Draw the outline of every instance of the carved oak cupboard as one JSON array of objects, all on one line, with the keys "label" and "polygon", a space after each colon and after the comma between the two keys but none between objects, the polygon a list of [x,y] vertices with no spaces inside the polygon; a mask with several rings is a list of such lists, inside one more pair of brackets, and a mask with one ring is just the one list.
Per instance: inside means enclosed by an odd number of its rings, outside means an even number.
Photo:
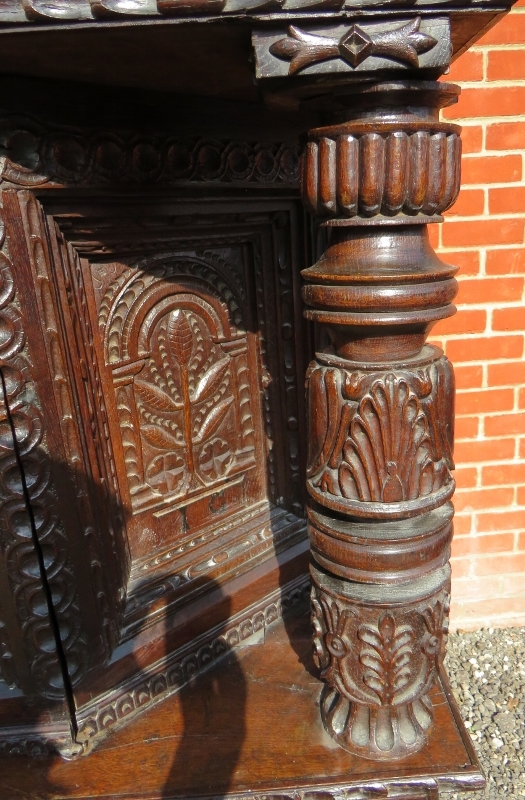
[{"label": "carved oak cupboard", "polygon": [[[438,80],[450,63],[508,8],[492,0],[470,3],[269,0],[11,0],[0,6],[1,166],[0,350],[2,413],[0,424],[0,746],[4,786],[23,798],[300,797],[438,798],[439,791],[480,788],[483,780],[442,669],[449,606],[453,478],[453,369],[440,350],[425,341],[435,321],[454,314],[455,266],[442,263],[429,245],[428,228],[453,204],[460,187],[460,128],[440,121],[440,109],[457,101],[459,88]],[[312,633],[303,612],[311,586]]]}]

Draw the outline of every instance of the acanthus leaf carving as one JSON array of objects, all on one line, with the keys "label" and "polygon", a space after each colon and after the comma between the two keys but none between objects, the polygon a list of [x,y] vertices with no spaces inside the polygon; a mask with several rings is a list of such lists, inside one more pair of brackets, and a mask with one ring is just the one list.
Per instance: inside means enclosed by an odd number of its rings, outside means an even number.
[{"label": "acanthus leaf carving", "polygon": [[378,376],[321,367],[311,369],[309,375],[310,401],[319,410],[316,416],[311,415],[312,430],[308,470],[310,492],[326,498],[330,496],[344,508],[350,505],[353,509],[366,508],[366,504],[380,504],[384,507],[412,504],[439,493],[451,493],[453,485],[451,474],[451,435],[439,418],[439,410],[450,401],[451,384],[443,376],[449,373],[448,363],[443,360],[414,375],[387,372]]}]

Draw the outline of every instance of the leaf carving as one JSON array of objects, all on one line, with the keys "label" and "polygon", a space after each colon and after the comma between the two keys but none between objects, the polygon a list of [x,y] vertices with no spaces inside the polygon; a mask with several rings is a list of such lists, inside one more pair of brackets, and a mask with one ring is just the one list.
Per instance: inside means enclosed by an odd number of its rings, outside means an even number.
[{"label": "leaf carving", "polygon": [[156,426],[150,425],[141,427],[141,433],[148,443],[160,449],[172,450],[181,447],[183,443],[178,441],[176,437]]},{"label": "leaf carving", "polygon": [[389,612],[385,612],[379,619],[377,629],[367,623],[359,627],[358,634],[359,638],[374,649],[365,648],[360,652],[359,660],[366,669],[363,675],[363,682],[376,693],[382,705],[387,705],[395,701],[395,695],[409,683],[412,676],[411,664],[412,658],[412,647],[415,637],[413,629],[407,625],[397,626],[394,616]]},{"label": "leaf carving", "polygon": [[182,403],[178,403],[168,394],[157,387],[135,379],[134,384],[135,390],[142,402],[157,410],[164,411],[175,411],[179,410],[183,407]]},{"label": "leaf carving", "polygon": [[230,397],[225,400],[213,408],[203,423],[198,434],[195,439],[195,443],[203,442],[213,434],[223,420],[234,398]]},{"label": "leaf carving", "polygon": [[167,332],[170,352],[172,356],[181,366],[186,367],[192,354],[193,336],[191,328],[185,315],[181,309],[177,309],[171,313],[168,324]]},{"label": "leaf carving", "polygon": [[224,358],[214,364],[204,375],[200,380],[196,388],[192,398],[192,402],[199,402],[206,399],[219,387],[227,369],[229,364],[229,358]]}]

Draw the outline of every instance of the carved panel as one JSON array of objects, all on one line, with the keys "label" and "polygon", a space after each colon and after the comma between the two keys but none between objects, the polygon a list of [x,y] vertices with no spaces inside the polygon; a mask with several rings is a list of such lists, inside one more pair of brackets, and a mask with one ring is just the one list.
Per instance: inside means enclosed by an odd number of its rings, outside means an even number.
[{"label": "carved panel", "polygon": [[298,73],[306,75],[321,73],[327,74],[413,68],[418,67],[443,71],[449,62],[451,50],[449,21],[444,17],[424,18],[414,17],[409,20],[402,20],[330,26],[316,24],[305,29],[296,25],[290,25],[285,35],[283,31],[255,31],[253,37],[256,59],[256,74],[258,78],[282,77]]},{"label": "carved panel", "polygon": [[57,215],[49,230],[55,259],[66,277],[60,293],[65,321],[71,319],[68,359],[86,361],[82,381],[90,395],[82,400],[83,386],[78,382],[78,397],[95,439],[88,457],[108,486],[113,499],[119,498],[131,562],[122,635],[127,637],[164,616],[171,604],[180,605],[206,589],[207,581],[222,579],[305,536],[301,474],[301,423],[297,357],[293,335],[297,319],[297,272],[294,268],[295,229],[290,228],[290,211],[251,212],[246,208],[227,217],[216,215],[200,211],[195,223],[204,229],[201,237],[163,201],[160,216],[150,201],[142,206],[127,199],[119,209],[113,204],[109,216],[88,216],[85,201],[80,214]]},{"label": "carved panel", "polygon": [[187,500],[220,484],[230,483],[255,464],[255,441],[247,356],[248,345],[242,317],[243,290],[232,274],[225,279],[226,267],[195,256],[191,261],[179,257],[163,256],[141,262],[123,271],[117,280],[108,287],[100,302],[99,321],[106,361],[112,372],[133,512],[164,505],[167,500]]},{"label": "carved panel", "polygon": [[453,467],[451,430],[446,426],[450,416],[445,412],[453,400],[453,375],[448,361],[444,357],[424,366],[416,372],[400,370],[395,372],[355,371],[312,365],[308,376],[311,430],[309,439],[308,488],[311,495],[324,505],[357,516],[410,516],[438,506],[451,496],[455,485],[449,470]]}]

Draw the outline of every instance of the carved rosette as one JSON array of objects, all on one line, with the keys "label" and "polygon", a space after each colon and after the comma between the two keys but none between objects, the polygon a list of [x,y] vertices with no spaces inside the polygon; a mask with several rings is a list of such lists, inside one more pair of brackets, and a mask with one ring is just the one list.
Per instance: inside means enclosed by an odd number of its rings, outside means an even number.
[{"label": "carved rosette", "polygon": [[429,576],[387,590],[334,578],[318,568],[312,566],[312,618],[314,626],[314,648],[316,663],[328,685],[322,693],[321,714],[326,729],[343,748],[355,754],[379,760],[389,760],[405,756],[421,748],[433,724],[433,710],[429,692],[436,678],[438,659],[443,650],[447,632],[450,591],[450,568],[448,564]]},{"label": "carved rosette", "polygon": [[344,749],[373,760],[399,760],[423,747],[432,730],[433,714],[430,691],[437,677],[438,658],[443,654],[449,596],[449,561],[452,532],[454,374],[441,349],[425,344],[434,322],[455,313],[456,268],[439,260],[430,244],[426,223],[441,220],[440,214],[454,202],[459,189],[460,130],[438,121],[439,108],[457,99],[457,88],[442,84],[374,84],[350,90],[340,124],[312,131],[302,162],[303,201],[330,231],[328,246],[316,264],[303,271],[305,316],[317,324],[316,356],[307,373],[309,432],[307,487],[310,496],[308,522],[312,559],[312,608],[317,663],[327,684],[320,703],[324,727]]}]

